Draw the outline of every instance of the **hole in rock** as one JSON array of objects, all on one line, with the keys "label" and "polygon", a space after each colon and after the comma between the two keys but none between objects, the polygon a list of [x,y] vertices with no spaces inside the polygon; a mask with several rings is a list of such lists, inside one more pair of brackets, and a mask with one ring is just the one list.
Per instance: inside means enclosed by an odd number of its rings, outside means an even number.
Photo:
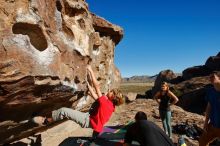
[{"label": "hole in rock", "polygon": [[40,51],[44,51],[48,46],[47,41],[43,33],[41,28],[38,25],[26,23],[15,23],[12,28],[13,33],[16,34],[28,35],[28,36],[30,39],[31,44],[38,50]]},{"label": "hole in rock", "polygon": [[65,10],[65,14],[69,16],[70,17],[74,17],[79,15],[82,14],[86,13],[86,11],[82,8],[71,7],[68,3],[69,2],[65,2],[64,4]]},{"label": "hole in rock", "polygon": [[56,6],[58,11],[61,12],[62,8],[62,6],[59,0],[56,1]]},{"label": "hole in rock", "polygon": [[78,76],[75,76],[74,81],[76,84],[80,83],[80,80]]},{"label": "hole in rock", "polygon": [[82,19],[77,20],[79,24],[82,29],[85,29],[86,27],[85,21],[81,18]]},{"label": "hole in rock", "polygon": [[98,77],[97,80],[99,81],[103,78],[100,77]]},{"label": "hole in rock", "polygon": [[63,29],[63,30],[70,41],[71,40],[75,38],[75,37],[71,29],[66,26],[65,25],[65,24],[62,25]]}]

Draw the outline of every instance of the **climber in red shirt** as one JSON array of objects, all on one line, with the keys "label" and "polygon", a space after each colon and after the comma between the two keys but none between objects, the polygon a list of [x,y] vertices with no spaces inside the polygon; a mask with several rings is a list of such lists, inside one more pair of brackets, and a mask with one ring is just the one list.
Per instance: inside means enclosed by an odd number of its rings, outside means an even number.
[{"label": "climber in red shirt", "polygon": [[122,93],[117,89],[113,89],[109,91],[106,95],[102,95],[101,90],[100,92],[100,87],[90,66],[88,66],[87,69],[89,71],[91,79],[95,89],[95,92],[93,89],[91,85],[89,84],[88,83],[88,87],[92,97],[98,102],[98,106],[95,107],[90,114],[90,122],[91,126],[94,130],[95,131],[99,133],[100,132],[101,132],[104,125],[110,118],[115,109],[115,106],[117,106],[123,103],[124,100],[123,99]]},{"label": "climber in red shirt", "polygon": [[[90,111],[86,113],[75,110],[74,110],[70,108],[63,107],[57,110],[52,111],[52,117],[48,118],[49,117],[43,117],[39,116],[32,118],[32,121],[37,124],[40,125],[51,123],[51,122],[61,120],[65,118],[72,120],[79,124],[81,127],[86,128],[91,128],[93,129],[96,136],[102,131],[104,125],[110,118],[115,109],[115,105],[116,107],[124,102],[122,94],[118,89],[113,89],[109,91],[106,95],[103,95],[100,89],[100,87],[92,69],[90,65],[87,68],[89,80],[88,82],[89,95],[95,99],[96,106],[92,107]],[[91,83],[89,83],[90,80]]]}]

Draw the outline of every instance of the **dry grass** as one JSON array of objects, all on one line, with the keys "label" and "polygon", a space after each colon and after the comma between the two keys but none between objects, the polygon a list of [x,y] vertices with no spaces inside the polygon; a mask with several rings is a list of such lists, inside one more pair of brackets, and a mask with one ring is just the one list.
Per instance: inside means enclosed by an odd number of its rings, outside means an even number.
[{"label": "dry grass", "polygon": [[132,92],[140,94],[145,94],[145,92],[153,87],[154,83],[123,83],[120,85],[120,89],[122,92],[122,93],[126,94],[124,93]]}]

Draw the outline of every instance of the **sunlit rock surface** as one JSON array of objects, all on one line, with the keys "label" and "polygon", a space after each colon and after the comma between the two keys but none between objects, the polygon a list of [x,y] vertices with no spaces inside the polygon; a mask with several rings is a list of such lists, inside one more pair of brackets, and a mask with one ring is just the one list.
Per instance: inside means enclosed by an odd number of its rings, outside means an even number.
[{"label": "sunlit rock surface", "polygon": [[[75,107],[82,96],[86,105],[90,97],[84,96],[87,89],[86,84],[86,66],[90,63],[102,87],[102,92],[106,92],[110,88],[118,86],[121,78],[119,70],[114,66],[114,53],[115,45],[119,43],[123,36],[123,30],[119,27],[90,12],[86,2],[82,0],[0,0],[0,93],[0,143],[12,141],[20,136],[31,133],[24,134],[20,131],[26,131],[34,128],[30,125],[24,125],[26,121],[34,115],[47,115],[53,110],[63,106],[71,107]],[[82,109],[82,105],[78,109]]]}]

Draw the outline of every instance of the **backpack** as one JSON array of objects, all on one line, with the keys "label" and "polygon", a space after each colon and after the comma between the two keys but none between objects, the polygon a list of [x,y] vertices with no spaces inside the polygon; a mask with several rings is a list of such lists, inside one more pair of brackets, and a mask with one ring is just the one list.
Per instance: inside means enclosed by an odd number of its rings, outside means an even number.
[{"label": "backpack", "polygon": [[196,124],[190,125],[187,123],[182,123],[175,125],[173,128],[175,133],[182,135],[185,135],[194,140],[198,140],[200,136],[202,133],[202,129],[197,126]]}]

